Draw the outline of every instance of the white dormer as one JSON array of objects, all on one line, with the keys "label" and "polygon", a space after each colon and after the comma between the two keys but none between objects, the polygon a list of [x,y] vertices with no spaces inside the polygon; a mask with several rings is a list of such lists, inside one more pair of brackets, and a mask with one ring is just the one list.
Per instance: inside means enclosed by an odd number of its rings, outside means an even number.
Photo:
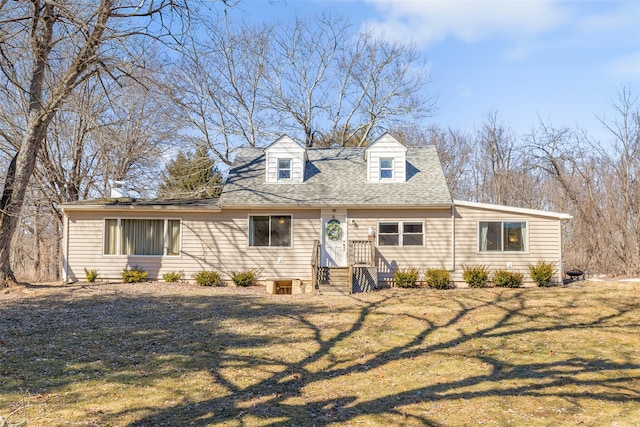
[{"label": "white dormer", "polygon": [[367,181],[379,183],[394,183],[406,181],[406,154],[407,148],[390,135],[386,133],[369,145],[365,150],[365,154],[367,162]]},{"label": "white dormer", "polygon": [[302,183],[304,178],[306,159],[306,152],[305,148],[301,146],[286,135],[284,135],[270,145],[265,149],[266,167],[266,182],[271,183]]}]

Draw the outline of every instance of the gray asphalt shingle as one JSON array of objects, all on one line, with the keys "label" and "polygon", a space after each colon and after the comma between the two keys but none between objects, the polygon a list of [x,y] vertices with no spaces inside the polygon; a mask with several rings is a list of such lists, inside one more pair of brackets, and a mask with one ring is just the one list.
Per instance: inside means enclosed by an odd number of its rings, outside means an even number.
[{"label": "gray asphalt shingle", "polygon": [[351,207],[390,207],[447,206],[453,203],[434,145],[425,147],[411,147],[407,149],[407,181],[403,183],[368,183],[366,173],[367,165],[363,148],[307,148],[308,161],[306,166],[304,183],[285,184],[281,183],[266,183],[265,178],[265,154],[263,149],[253,148],[245,148],[238,151],[219,200],[220,206],[299,206],[332,207],[338,206]]}]

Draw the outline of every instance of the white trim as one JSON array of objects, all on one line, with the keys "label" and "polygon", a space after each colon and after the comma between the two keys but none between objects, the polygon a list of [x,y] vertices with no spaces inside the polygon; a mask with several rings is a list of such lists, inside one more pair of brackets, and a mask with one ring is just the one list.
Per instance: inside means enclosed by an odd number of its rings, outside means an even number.
[{"label": "white trim", "polygon": [[[478,255],[496,254],[529,255],[530,239],[530,228],[528,220],[510,219],[476,219],[476,247]],[[508,251],[504,250],[504,223],[524,223],[526,228],[525,242],[524,243],[525,247],[523,251]],[[500,240],[501,250],[491,250],[482,251],[480,248],[480,222],[497,223],[501,224]]]},{"label": "white trim", "polygon": [[[386,247],[417,248],[426,246],[426,221],[419,219],[405,219],[401,220],[380,220],[376,222],[376,246]],[[404,245],[404,224],[407,223],[422,224],[422,243],[419,245]],[[398,228],[398,245],[380,245],[380,224],[397,224]],[[406,233],[412,235],[416,235],[419,233]],[[393,235],[390,233],[385,233],[385,235]]]},{"label": "white trim", "polygon": [[[161,218],[155,217],[103,217],[102,238],[102,244],[101,249],[102,257],[114,258],[131,257],[154,258],[164,257],[177,258],[181,258],[183,254],[182,246],[183,244],[183,222],[182,218],[176,217],[165,217]],[[124,254],[120,253],[121,249],[121,239],[122,219],[145,220],[159,220],[163,221],[163,253],[160,255],[152,255]],[[176,255],[171,255],[167,253],[168,235],[168,221],[175,220],[180,221],[180,252]],[[116,254],[105,254],[105,245],[106,223],[107,220],[117,220],[116,227]]]},{"label": "white trim", "polygon": [[548,217],[561,220],[568,220],[573,218],[570,214],[531,209],[500,205],[454,200],[454,206],[458,206],[483,209],[502,212],[515,213]]},{"label": "white trim", "polygon": [[[246,219],[247,219],[246,227],[247,233],[246,248],[254,248],[272,250],[279,250],[284,249],[289,250],[294,248],[294,215],[291,213],[282,213],[278,214],[268,213],[247,213]],[[289,229],[290,237],[290,246],[271,246],[271,217],[279,217],[277,216],[283,217],[287,216],[290,217],[290,225]],[[251,238],[251,217],[269,217],[269,245],[265,246],[258,246],[250,244]]]},{"label": "white trim", "polygon": [[218,206],[212,207],[188,207],[172,205],[154,205],[150,206],[130,205],[124,205],[94,204],[83,204],[79,205],[61,205],[61,212],[76,211],[90,211],[101,210],[120,211],[124,212],[133,210],[142,212],[167,211],[176,211],[192,213],[193,212],[213,212],[218,213],[222,211],[222,208]]},{"label": "white trim", "polygon": [[62,278],[63,282],[67,282],[69,278],[68,272],[69,270],[69,219],[68,215],[64,214],[63,219],[64,217],[63,224],[63,242],[62,249],[63,253]]},{"label": "white trim", "polygon": [[[276,181],[281,182],[291,182],[293,178],[293,161],[291,157],[276,158]],[[280,178],[280,171],[288,171],[290,177],[286,178]],[[288,168],[280,168],[280,161],[288,161]]]}]

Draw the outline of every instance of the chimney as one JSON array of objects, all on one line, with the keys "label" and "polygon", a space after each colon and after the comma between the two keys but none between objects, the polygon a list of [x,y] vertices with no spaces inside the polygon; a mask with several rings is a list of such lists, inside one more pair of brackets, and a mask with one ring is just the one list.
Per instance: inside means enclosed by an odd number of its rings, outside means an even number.
[{"label": "chimney", "polygon": [[128,197],[128,195],[126,185],[126,181],[112,181],[111,192],[110,198],[124,198]]}]

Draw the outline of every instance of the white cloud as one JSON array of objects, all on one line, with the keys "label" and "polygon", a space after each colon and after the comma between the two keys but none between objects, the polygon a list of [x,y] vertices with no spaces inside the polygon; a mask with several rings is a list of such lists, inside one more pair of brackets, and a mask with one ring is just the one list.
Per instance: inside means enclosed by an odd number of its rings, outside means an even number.
[{"label": "white cloud", "polygon": [[448,37],[452,37],[470,43],[493,37],[503,37],[514,39],[534,36],[558,28],[566,19],[567,11],[554,1],[489,1],[457,0],[445,1],[365,0],[379,10],[381,18],[365,22],[365,28],[370,29],[389,39],[401,41],[411,40],[421,46],[425,46],[436,43]]}]

